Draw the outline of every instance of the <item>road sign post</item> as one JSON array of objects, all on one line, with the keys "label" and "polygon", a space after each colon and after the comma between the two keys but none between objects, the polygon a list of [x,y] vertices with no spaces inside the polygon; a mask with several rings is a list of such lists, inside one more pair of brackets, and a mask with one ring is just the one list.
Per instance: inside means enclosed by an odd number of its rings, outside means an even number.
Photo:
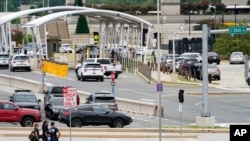
[{"label": "road sign post", "polygon": [[112,93],[114,96],[115,86],[115,73],[116,72],[112,71],[111,76],[111,81]]},{"label": "road sign post", "polygon": [[63,88],[64,100],[64,105],[65,107],[69,107],[70,108],[69,112],[70,111],[69,117],[70,121],[70,141],[71,141],[71,136],[72,138],[71,133],[71,107],[76,106],[77,106],[77,89],[72,87],[65,87]]},{"label": "road sign post", "polygon": [[232,34],[246,34],[247,32],[247,30],[246,26],[231,26],[233,27],[229,27],[229,33]]}]

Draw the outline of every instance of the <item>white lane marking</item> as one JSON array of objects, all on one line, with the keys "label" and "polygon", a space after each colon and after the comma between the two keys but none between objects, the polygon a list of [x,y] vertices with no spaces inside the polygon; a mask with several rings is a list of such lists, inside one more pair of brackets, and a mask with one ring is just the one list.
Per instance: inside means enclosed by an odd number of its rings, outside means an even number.
[{"label": "white lane marking", "polygon": [[154,100],[146,99],[140,99],[141,101],[154,102],[156,102]]},{"label": "white lane marking", "polygon": [[203,103],[201,102],[199,102],[194,105],[197,106]]},{"label": "white lane marking", "polygon": [[185,138],[183,138],[187,141],[197,141],[197,139]]},{"label": "white lane marking", "polygon": [[76,80],[68,77],[67,79],[72,81],[76,81]]}]

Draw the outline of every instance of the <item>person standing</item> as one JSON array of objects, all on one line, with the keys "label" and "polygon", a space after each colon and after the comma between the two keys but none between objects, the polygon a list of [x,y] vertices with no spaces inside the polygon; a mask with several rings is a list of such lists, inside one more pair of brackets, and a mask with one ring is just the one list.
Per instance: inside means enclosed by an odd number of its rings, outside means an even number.
[{"label": "person standing", "polygon": [[39,128],[39,124],[37,123],[35,123],[34,128],[34,132],[33,130],[34,134],[34,138],[33,141],[39,141],[40,136],[38,126]]},{"label": "person standing", "polygon": [[42,137],[43,141],[48,141],[49,134],[48,121],[44,120],[43,124],[42,125],[42,132],[43,130]]},{"label": "person standing", "polygon": [[49,129],[50,137],[51,141],[59,141],[60,136],[61,134],[58,128],[56,126],[55,128],[55,123],[53,122],[51,122],[51,128]]}]

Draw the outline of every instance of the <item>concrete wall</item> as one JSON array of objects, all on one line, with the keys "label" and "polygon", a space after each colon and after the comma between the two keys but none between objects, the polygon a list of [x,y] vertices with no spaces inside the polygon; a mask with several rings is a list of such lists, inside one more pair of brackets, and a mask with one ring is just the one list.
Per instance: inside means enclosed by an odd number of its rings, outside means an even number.
[{"label": "concrete wall", "polygon": [[160,7],[161,11],[161,15],[180,15],[180,0],[161,0],[161,5],[160,3],[161,9]]}]

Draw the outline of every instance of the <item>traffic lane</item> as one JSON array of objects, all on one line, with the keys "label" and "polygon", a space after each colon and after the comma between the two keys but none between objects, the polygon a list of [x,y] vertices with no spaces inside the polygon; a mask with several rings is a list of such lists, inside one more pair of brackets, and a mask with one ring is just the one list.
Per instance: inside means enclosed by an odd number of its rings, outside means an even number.
[{"label": "traffic lane", "polygon": [[223,64],[219,65],[219,66],[221,73],[221,80],[216,82],[223,87],[247,87],[244,76],[244,65],[242,64],[231,64],[231,66],[228,62],[228,64]]},{"label": "traffic lane", "polygon": [[[156,127],[159,125],[155,123],[158,121],[158,118],[154,116],[141,115],[137,114],[123,112],[126,114],[132,117],[133,121],[130,125],[123,127],[126,128],[135,128],[152,127]],[[54,120],[51,120],[45,117],[44,107],[43,96],[42,94],[36,94],[37,98],[42,100],[42,102],[40,104],[41,108],[42,118],[44,120],[51,121],[49,122],[54,121],[58,127],[67,127],[66,125]],[[6,91],[0,90],[0,99],[3,100],[9,100],[9,96],[11,96],[11,95],[14,90],[14,87],[13,90],[9,89]],[[0,123],[0,126],[8,126],[12,127],[20,126],[19,123]],[[168,124],[162,124],[165,126],[169,125],[174,126],[176,126],[176,121],[172,121],[170,119]],[[6,86],[0,86],[2,89],[6,88]],[[110,128],[107,126],[99,126],[105,128]],[[83,126],[86,127],[97,127],[95,126]],[[168,119],[164,119],[163,117],[163,122],[164,120],[166,121]],[[42,122],[39,124],[42,125]]]}]

